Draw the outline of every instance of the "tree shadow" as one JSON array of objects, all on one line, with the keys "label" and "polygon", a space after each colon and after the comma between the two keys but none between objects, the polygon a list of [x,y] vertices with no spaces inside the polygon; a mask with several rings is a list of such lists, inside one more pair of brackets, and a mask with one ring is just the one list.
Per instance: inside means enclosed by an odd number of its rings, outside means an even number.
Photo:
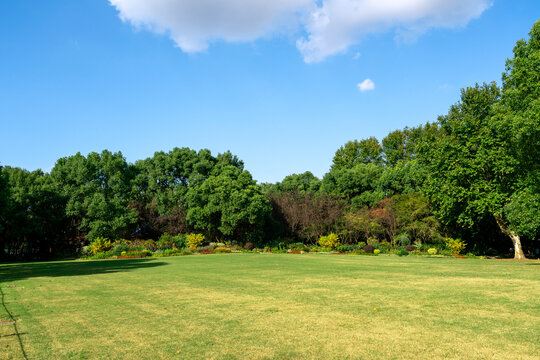
[{"label": "tree shadow", "polygon": [[128,259],[124,260],[110,260],[88,261],[41,262],[6,264],[0,264],[0,283],[4,283],[37,277],[84,276],[82,275],[103,274],[130,271],[143,268],[149,268],[166,265],[165,262],[154,259]]}]

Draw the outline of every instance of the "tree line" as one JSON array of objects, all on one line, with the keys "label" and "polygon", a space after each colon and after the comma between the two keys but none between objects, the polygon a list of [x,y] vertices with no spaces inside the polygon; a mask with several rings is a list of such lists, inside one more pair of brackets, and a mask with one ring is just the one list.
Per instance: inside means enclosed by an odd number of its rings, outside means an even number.
[{"label": "tree line", "polygon": [[229,152],[213,156],[209,150],[196,151],[188,148],[176,148],[168,152],[156,152],[153,157],[130,164],[121,154],[105,150],[100,153],[78,154],[59,159],[50,172],[30,171],[10,166],[0,167],[0,257],[46,258],[71,254],[94,238],[156,238],[165,233],[174,234],[192,232],[204,233],[207,239],[255,243],[261,245],[282,242],[314,243],[322,236],[335,232],[344,243],[383,242],[393,246],[407,239],[427,244],[442,243],[446,237],[465,239],[469,250],[477,253],[504,252],[511,246],[515,258],[523,258],[537,248],[540,225],[540,23],[535,22],[528,40],[517,41],[513,58],[507,60],[500,88],[493,82],[462,89],[459,101],[451,106],[447,114],[426,125],[393,131],[380,141],[374,137],[350,141],[337,149],[329,172],[320,180],[309,172],[291,175],[276,184],[258,184],[237,157]]}]

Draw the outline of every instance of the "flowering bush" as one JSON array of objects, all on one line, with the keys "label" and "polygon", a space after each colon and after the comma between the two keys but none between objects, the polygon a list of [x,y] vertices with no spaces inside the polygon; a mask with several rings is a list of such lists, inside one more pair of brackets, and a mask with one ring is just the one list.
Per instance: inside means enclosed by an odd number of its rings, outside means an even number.
[{"label": "flowering bush", "polygon": [[379,249],[374,249],[373,253],[376,255],[377,255],[382,251]]}]

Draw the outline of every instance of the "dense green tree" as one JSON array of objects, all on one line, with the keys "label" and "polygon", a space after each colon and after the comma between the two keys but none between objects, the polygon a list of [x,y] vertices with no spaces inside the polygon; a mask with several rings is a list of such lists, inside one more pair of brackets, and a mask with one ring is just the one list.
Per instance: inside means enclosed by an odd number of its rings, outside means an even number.
[{"label": "dense green tree", "polygon": [[264,220],[270,210],[270,206],[261,189],[252,178],[250,173],[234,165],[230,165],[222,168],[220,172],[211,176],[199,185],[190,187],[186,195],[187,221],[194,229],[206,232],[214,239],[219,240],[221,235],[242,241],[252,241],[260,239],[262,235],[261,231]]},{"label": "dense green tree", "polygon": [[360,141],[356,140],[347,142],[345,145],[340,147],[336,152],[333,161],[332,170],[343,169],[343,168],[350,169],[360,164],[372,164],[379,165],[382,161],[382,148],[378,140],[374,136]]},{"label": "dense green tree", "polygon": [[[503,87],[500,107],[498,107],[499,115],[494,119],[500,128],[510,129],[511,136],[507,139],[517,163],[515,167],[515,191],[505,209],[506,216],[509,222],[509,226],[516,234],[534,239],[540,235],[539,205],[540,201],[540,77],[540,21],[537,21],[532,27],[528,41],[519,40],[513,50],[514,57],[507,60],[505,73],[503,73]],[[505,221],[500,217],[499,222]]]},{"label": "dense green tree", "polygon": [[494,217],[501,230],[513,240],[516,258],[524,258],[519,236],[508,227],[503,216],[503,210],[510,200],[520,176],[517,171],[519,162],[515,157],[511,144],[512,130],[508,124],[494,121],[500,96],[500,91],[495,83],[463,89],[460,101],[451,107],[448,115],[439,118],[440,130],[438,135],[422,146],[422,161],[428,171],[424,189],[440,218],[447,224],[454,223],[466,227],[472,227],[486,216]]},{"label": "dense green tree", "polygon": [[137,221],[137,212],[128,206],[133,196],[132,191],[132,181],[135,176],[135,170],[133,166],[128,164],[120,152],[115,153],[105,150],[99,154],[94,152],[85,157],[79,153],[73,156],[59,159],[50,173],[60,193],[66,200],[66,215],[72,218],[73,222],[78,225],[78,229],[90,239],[101,236],[113,239],[128,235],[129,231]]},{"label": "dense green tree", "polygon": [[65,229],[64,202],[57,192],[53,185],[50,177],[39,170],[31,172],[18,168],[6,167],[5,172],[8,178],[9,196],[5,209],[3,225],[4,230],[0,236],[0,249],[6,249],[11,256],[34,256],[49,257],[55,252],[66,250],[67,246],[67,237],[63,230]]},{"label": "dense green tree", "polygon": [[[0,165],[0,236],[1,238],[4,228],[4,224],[6,220],[9,196],[9,191],[7,175],[3,168]],[[0,244],[0,257],[2,254],[2,248]]]},{"label": "dense green tree", "polygon": [[264,192],[269,193],[294,192],[297,192],[301,194],[312,193],[318,192],[321,186],[321,180],[308,171],[301,174],[294,174],[286,176],[282,181],[275,184],[264,184],[262,185]]},{"label": "dense green tree", "polygon": [[324,176],[322,183],[321,190],[328,194],[348,199],[354,206],[359,207],[366,205],[373,206],[385,197],[384,193],[378,186],[380,178],[384,170],[384,167],[368,163],[370,164],[359,164],[351,168],[343,168],[333,169]]}]

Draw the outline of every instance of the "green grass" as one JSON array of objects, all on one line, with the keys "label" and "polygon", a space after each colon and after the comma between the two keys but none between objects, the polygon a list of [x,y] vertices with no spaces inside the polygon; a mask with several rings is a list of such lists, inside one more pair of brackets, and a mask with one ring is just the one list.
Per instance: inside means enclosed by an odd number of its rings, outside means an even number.
[{"label": "green grass", "polygon": [[[380,256],[286,255],[233,254],[177,257],[170,258],[6,264],[0,265],[0,281],[6,307],[16,321],[18,337],[12,324],[0,325],[0,359],[23,359],[21,343],[28,359],[536,359],[540,357],[540,262]],[[0,322],[8,322],[11,318],[2,306],[0,310]]]}]

